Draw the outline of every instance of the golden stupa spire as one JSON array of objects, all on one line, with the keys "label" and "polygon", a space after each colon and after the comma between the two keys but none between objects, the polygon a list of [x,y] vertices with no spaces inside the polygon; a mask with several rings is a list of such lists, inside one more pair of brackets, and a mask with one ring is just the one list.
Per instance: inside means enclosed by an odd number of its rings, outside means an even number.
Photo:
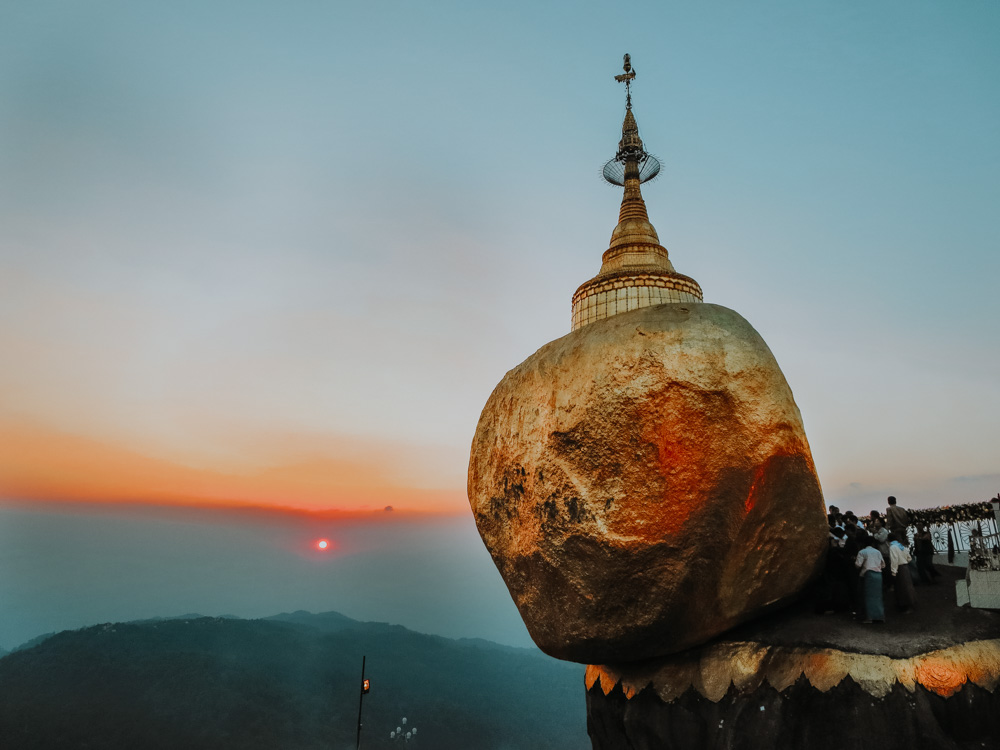
[{"label": "golden stupa spire", "polygon": [[630,105],[627,109],[622,129],[622,135],[615,161],[624,165],[624,193],[619,215],[619,222],[612,236],[610,249],[629,244],[644,243],[659,246],[659,240],[655,229],[649,221],[647,210],[641,194],[640,161],[650,157],[644,150],[637,123]]},{"label": "golden stupa spire", "polygon": [[645,150],[632,109],[630,85],[636,76],[627,53],[624,59],[624,73],[614,77],[626,85],[626,111],[617,153],[605,166],[603,173],[606,181],[624,188],[618,223],[613,232],[609,246],[602,256],[602,265],[598,275],[581,286],[573,296],[572,330],[619,313],[652,305],[702,301],[702,291],[695,280],[676,272],[649,219],[639,185],[657,176],[660,168],[659,161]]}]

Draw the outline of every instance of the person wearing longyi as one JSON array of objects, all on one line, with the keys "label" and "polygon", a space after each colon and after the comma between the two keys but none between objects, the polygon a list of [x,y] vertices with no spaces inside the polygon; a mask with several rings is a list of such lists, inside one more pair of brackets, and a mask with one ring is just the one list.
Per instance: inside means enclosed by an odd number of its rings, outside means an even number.
[{"label": "person wearing longyi", "polygon": [[885,566],[885,561],[874,540],[870,536],[866,541],[866,546],[860,550],[854,563],[859,569],[859,575],[863,578],[864,590],[865,624],[874,622],[879,623],[884,623],[884,610],[882,586],[882,571]]}]

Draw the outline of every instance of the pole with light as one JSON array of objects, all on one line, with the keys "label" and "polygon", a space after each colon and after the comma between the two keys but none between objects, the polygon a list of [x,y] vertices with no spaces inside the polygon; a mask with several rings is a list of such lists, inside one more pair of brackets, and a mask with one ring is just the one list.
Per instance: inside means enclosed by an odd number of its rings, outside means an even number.
[{"label": "pole with light", "polygon": [[360,741],[362,725],[362,712],[364,696],[370,691],[370,680],[365,678],[365,666],[366,656],[363,655],[361,677],[361,685],[359,701],[359,708],[357,728],[357,735],[356,750],[360,750]]}]

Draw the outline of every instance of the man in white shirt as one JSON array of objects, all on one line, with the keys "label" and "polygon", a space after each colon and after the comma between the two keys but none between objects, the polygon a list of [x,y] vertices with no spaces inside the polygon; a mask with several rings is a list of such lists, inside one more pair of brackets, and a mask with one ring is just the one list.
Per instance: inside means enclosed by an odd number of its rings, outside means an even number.
[{"label": "man in white shirt", "polygon": [[884,623],[884,611],[882,581],[882,571],[885,566],[885,561],[880,551],[874,546],[874,542],[869,538],[867,545],[859,551],[855,563],[863,579],[864,593],[865,616],[864,623]]}]

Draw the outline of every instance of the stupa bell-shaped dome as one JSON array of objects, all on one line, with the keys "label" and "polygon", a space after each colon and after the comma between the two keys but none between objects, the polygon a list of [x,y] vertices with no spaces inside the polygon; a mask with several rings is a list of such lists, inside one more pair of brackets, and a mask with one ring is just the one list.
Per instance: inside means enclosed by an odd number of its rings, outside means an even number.
[{"label": "stupa bell-shaped dome", "polygon": [[702,301],[702,290],[695,280],[676,272],[649,218],[641,192],[640,166],[649,156],[645,151],[629,96],[616,161],[624,164],[624,192],[617,225],[613,231],[608,249],[603,254],[601,268],[597,276],[579,287],[572,299],[572,329],[627,311],[658,304]]}]

